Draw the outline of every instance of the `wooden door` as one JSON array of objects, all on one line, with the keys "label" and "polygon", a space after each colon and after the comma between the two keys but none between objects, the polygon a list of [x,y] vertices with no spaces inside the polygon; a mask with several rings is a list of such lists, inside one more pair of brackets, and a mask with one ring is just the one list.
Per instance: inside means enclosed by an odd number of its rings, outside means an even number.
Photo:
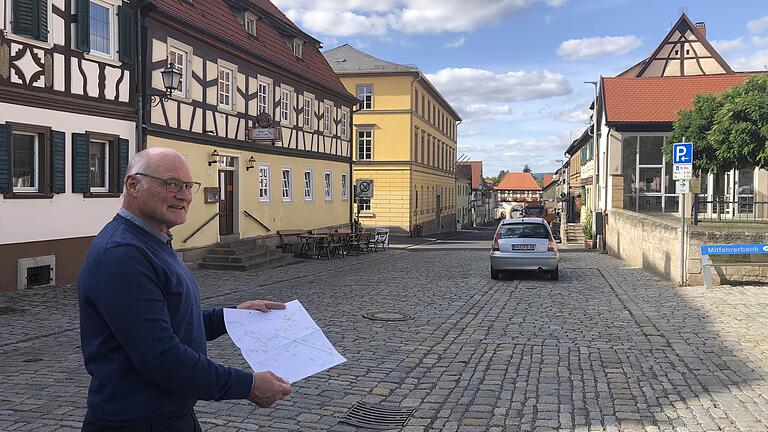
[{"label": "wooden door", "polygon": [[234,198],[233,171],[227,171],[223,170],[219,172],[220,203],[219,204],[219,235],[228,235],[233,233],[234,218],[233,209]]}]

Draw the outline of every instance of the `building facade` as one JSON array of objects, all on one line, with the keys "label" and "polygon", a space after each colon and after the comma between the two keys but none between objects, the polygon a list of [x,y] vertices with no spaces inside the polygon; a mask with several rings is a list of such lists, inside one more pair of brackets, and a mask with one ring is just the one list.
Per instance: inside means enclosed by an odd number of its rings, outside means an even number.
[{"label": "building facade", "polygon": [[121,203],[122,181],[128,159],[134,152],[136,142],[135,81],[135,34],[133,5],[120,0],[67,2],[63,1],[2,0],[0,11],[0,195],[0,290],[13,290],[48,284],[74,284],[90,241],[115,214]]},{"label": "building facade", "polygon": [[142,53],[146,66],[143,71],[147,99],[163,89],[161,70],[171,63],[181,74],[179,85],[169,100],[145,101],[143,116],[146,147],[174,147],[188,159],[194,179],[203,183],[203,191],[194,197],[186,224],[174,229],[174,248],[191,251],[223,240],[274,236],[280,229],[311,229],[351,224],[352,186],[351,162],[352,108],[357,101],[343,86],[320,52],[321,43],[297,27],[268,0],[243,1],[195,0],[181,3],[169,0],[153,0],[154,8],[141,18],[147,37],[146,49]]},{"label": "building facade", "polygon": [[[749,77],[763,72],[735,72],[707,40],[705,23],[692,23],[684,13],[650,56],[616,77],[601,78],[598,110],[599,126],[599,160],[601,176],[598,183],[599,209],[625,209],[643,213],[673,213],[679,211],[679,198],[672,176],[672,164],[664,158],[663,147],[680,110],[691,108],[696,94],[720,94],[730,88],[741,84]],[[740,212],[754,213],[760,209],[748,203],[768,200],[768,171],[748,167],[724,173],[700,173],[700,196],[709,202],[717,199],[731,203],[719,209],[723,217],[738,217]],[[700,209],[704,214],[716,211],[712,204],[706,204]]]},{"label": "building facade", "polygon": [[451,106],[416,67],[397,64],[378,59],[346,44],[323,53],[348,90],[356,95],[360,101],[353,125],[354,143],[354,179],[373,180],[374,198],[357,200],[356,212],[365,227],[387,227],[394,233],[431,233],[456,230],[456,158],[457,124],[462,120]]}]

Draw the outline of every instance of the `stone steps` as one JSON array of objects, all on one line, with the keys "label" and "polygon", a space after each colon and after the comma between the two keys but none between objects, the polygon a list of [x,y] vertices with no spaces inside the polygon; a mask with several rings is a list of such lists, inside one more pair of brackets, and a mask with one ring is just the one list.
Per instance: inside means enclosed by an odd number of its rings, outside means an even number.
[{"label": "stone steps", "polygon": [[284,254],[278,249],[265,245],[253,240],[239,240],[220,243],[209,249],[204,257],[196,266],[201,269],[237,271],[246,271],[256,269],[262,269],[287,266],[300,261],[294,260],[291,254]]}]

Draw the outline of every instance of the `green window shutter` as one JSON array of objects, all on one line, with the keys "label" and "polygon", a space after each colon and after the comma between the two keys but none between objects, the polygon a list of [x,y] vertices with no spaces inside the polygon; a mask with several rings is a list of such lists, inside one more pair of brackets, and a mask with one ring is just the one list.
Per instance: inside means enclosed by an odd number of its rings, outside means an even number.
[{"label": "green window shutter", "polygon": [[121,138],[118,141],[118,170],[117,189],[119,193],[123,192],[124,179],[126,174],[129,157],[129,140]]},{"label": "green window shutter", "polygon": [[134,11],[128,6],[123,5],[118,7],[119,39],[119,60],[124,63],[133,64],[134,60],[133,45],[135,37],[134,33]]},{"label": "green window shutter", "polygon": [[65,193],[65,170],[66,172],[65,162],[66,136],[64,132],[55,130],[51,132],[52,162],[51,170],[52,174],[52,193]]},{"label": "green window shutter", "polygon": [[37,39],[47,42],[48,40],[48,0],[32,0],[37,1],[38,7]]},{"label": "green window shutter", "polygon": [[13,32],[16,34],[37,38],[38,34],[39,10],[39,4],[38,0],[13,0]]},{"label": "green window shutter", "polygon": [[89,178],[89,161],[90,139],[88,134],[72,133],[72,189],[73,193],[90,193]]},{"label": "green window shutter", "polygon": [[12,192],[12,154],[11,150],[12,142],[12,132],[10,127],[4,124],[0,124],[0,193],[8,193]]},{"label": "green window shutter", "polygon": [[77,49],[84,52],[90,52],[90,18],[89,14],[90,6],[90,0],[77,0],[77,28],[76,41]]}]

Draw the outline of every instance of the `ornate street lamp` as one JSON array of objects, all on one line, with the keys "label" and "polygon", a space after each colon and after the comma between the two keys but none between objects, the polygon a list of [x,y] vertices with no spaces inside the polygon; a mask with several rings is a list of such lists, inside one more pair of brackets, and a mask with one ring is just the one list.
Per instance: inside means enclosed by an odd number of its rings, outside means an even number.
[{"label": "ornate street lamp", "polygon": [[181,82],[182,77],[182,73],[175,69],[175,65],[172,61],[160,72],[165,90],[165,93],[161,94],[150,94],[150,100],[151,106],[158,106],[161,101],[167,102],[175,91],[177,90]]}]

